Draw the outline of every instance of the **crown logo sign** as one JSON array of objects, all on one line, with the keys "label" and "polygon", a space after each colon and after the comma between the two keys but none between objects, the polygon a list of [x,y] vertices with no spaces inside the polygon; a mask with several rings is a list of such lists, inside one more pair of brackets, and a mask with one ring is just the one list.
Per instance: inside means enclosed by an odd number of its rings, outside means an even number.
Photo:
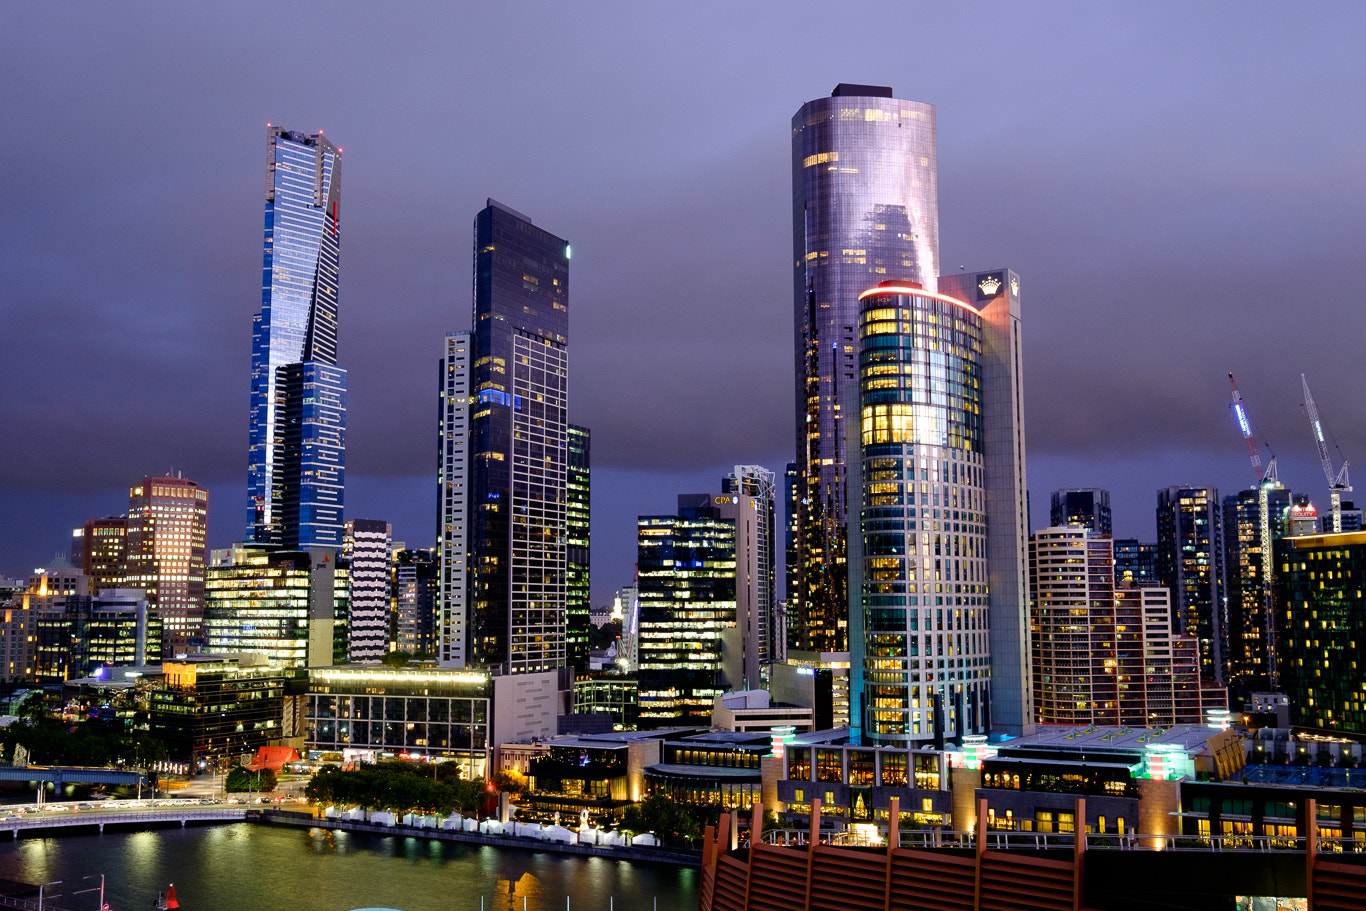
[{"label": "crown logo sign", "polygon": [[987,276],[980,281],[978,285],[979,291],[985,295],[994,296],[999,290],[1002,284],[1000,280],[993,276]]},{"label": "crown logo sign", "polygon": [[1019,292],[1019,283],[1018,279],[1012,278],[1010,283],[1013,296],[1018,296]]}]

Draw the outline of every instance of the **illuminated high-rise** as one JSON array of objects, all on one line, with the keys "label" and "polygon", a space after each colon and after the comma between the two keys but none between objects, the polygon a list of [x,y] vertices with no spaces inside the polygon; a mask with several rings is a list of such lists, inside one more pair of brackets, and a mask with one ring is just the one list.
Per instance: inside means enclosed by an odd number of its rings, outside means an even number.
[{"label": "illuminated high-rise", "polygon": [[1019,326],[1019,276],[1003,269],[939,278],[940,294],[911,281],[885,281],[860,294],[859,336],[858,423],[848,442],[850,478],[850,667],[853,728],[872,742],[914,745],[993,731],[1019,736],[1033,725],[1026,574],[1026,508]]},{"label": "illuminated high-rise", "polygon": [[566,667],[567,495],[569,464],[568,379],[568,286],[569,244],[491,199],[475,220],[474,320],[469,385],[468,585],[469,664],[501,667],[508,673],[534,673]]},{"label": "illuminated high-rise", "polygon": [[126,567],[122,587],[146,591],[153,637],[159,626],[162,654],[170,658],[202,646],[205,588],[208,491],[189,480],[173,477],[149,477],[130,489],[126,534]]},{"label": "illuminated high-rise", "polygon": [[589,614],[591,605],[590,564],[591,488],[591,433],[588,428],[570,424],[569,428],[566,529],[567,533],[566,630],[568,663],[577,671],[586,672],[589,667]]},{"label": "illuminated high-rise", "polygon": [[1158,541],[1157,555],[1159,580],[1172,594],[1173,631],[1197,638],[1199,645],[1201,673],[1207,679],[1226,686],[1228,679],[1228,641],[1227,596],[1221,503],[1217,488],[1205,486],[1173,486],[1158,491],[1157,521]]},{"label": "illuminated high-rise", "polygon": [[262,305],[253,322],[253,339],[246,533],[248,543],[292,549],[319,546],[338,547],[342,544],[346,391],[346,371],[337,365],[340,150],[320,134],[303,134],[268,126]]},{"label": "illuminated high-rise", "polygon": [[849,387],[857,381],[859,294],[886,279],[910,280],[933,293],[939,273],[935,107],[895,98],[890,87],[841,84],[829,96],[804,104],[792,119],[794,314],[795,318],[796,444],[798,479],[795,589],[788,591],[792,646],[815,652],[845,652],[849,647],[847,581],[846,426],[857,428],[858,401],[850,398]]}]

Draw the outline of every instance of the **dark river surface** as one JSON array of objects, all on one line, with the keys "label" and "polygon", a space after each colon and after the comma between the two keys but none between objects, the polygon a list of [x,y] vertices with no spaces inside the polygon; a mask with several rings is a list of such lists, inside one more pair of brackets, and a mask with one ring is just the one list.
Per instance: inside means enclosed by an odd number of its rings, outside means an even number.
[{"label": "dark river surface", "polygon": [[66,911],[97,911],[98,893],[71,894],[77,890],[98,887],[98,873],[106,876],[106,900],[114,911],[146,911],[165,886],[173,882],[183,911],[350,911],[365,908],[390,908],[402,911],[560,911],[695,911],[700,873],[697,869],[454,843],[435,840],[240,823],[225,826],[41,838],[0,839],[0,878],[32,883],[64,881],[45,890],[45,906]]}]

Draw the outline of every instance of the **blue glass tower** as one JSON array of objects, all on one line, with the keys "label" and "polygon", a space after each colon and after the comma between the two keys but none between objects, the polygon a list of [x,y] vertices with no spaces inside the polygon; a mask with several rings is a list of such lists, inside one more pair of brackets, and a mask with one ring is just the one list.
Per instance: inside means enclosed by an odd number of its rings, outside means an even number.
[{"label": "blue glass tower", "polygon": [[340,151],[320,133],[307,135],[270,125],[268,135],[262,305],[253,322],[253,336],[248,483],[247,542],[290,549],[318,546],[339,547],[342,543],[346,371],[336,365],[338,294]]}]

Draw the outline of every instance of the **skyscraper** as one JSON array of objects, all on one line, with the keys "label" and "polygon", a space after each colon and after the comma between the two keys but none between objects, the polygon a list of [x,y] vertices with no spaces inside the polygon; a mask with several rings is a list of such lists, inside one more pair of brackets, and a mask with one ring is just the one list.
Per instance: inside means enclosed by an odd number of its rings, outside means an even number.
[{"label": "skyscraper", "polygon": [[340,150],[320,134],[302,134],[271,125],[268,129],[262,308],[254,318],[248,477],[247,542],[290,549],[342,545],[346,371],[336,365],[338,301]]},{"label": "skyscraper", "polygon": [[468,510],[470,661],[483,666],[500,665],[509,673],[532,673],[566,666],[567,487],[569,462],[568,383],[568,283],[569,245],[520,214],[490,199],[475,221],[475,293],[469,429],[470,476]]},{"label": "skyscraper", "polygon": [[[767,681],[769,666],[779,649],[775,639],[777,598],[776,589],[776,473],[758,465],[736,465],[731,474],[722,479],[722,494],[742,494],[754,499],[757,543],[754,548],[757,569],[752,596],[736,605],[748,611],[737,616],[737,621],[744,629],[744,638],[755,652],[753,659],[759,669],[759,674],[746,673],[746,685],[752,688],[760,686],[760,677]],[[745,534],[742,527],[737,534]]]},{"label": "skyscraper", "polygon": [[1026,513],[1019,352],[1019,280],[1009,269],[941,278],[939,294],[911,282],[886,281],[862,293],[859,323],[859,432],[849,437],[850,492],[860,498],[850,513],[850,663],[854,726],[874,742],[911,744],[995,730],[1018,735],[1033,725],[1025,573]]},{"label": "skyscraper", "polygon": [[389,633],[389,594],[392,527],[389,523],[377,520],[355,519],[346,522],[343,557],[349,565],[349,587],[346,657],[350,663],[378,663],[388,651]]},{"label": "skyscraper", "polygon": [[469,662],[469,640],[468,539],[470,464],[469,453],[470,391],[473,336],[468,330],[447,334],[439,369],[437,557],[438,561],[437,660],[443,666],[462,668]]},{"label": "skyscraper", "polygon": [[1112,535],[1110,492],[1104,489],[1084,488],[1054,490],[1051,496],[1050,525],[1056,527],[1072,524],[1081,525],[1094,531],[1098,534]]},{"label": "skyscraper", "polygon": [[856,382],[859,294],[884,279],[903,279],[935,292],[939,269],[935,108],[929,104],[895,99],[891,88],[840,83],[830,97],[805,103],[792,119],[794,315],[795,319],[796,447],[799,477],[796,554],[796,589],[788,591],[790,621],[798,627],[791,639],[796,648],[818,652],[842,652],[849,648],[845,423],[860,407],[847,388]]},{"label": "skyscraper", "polygon": [[1157,553],[1159,580],[1171,592],[1174,631],[1195,637],[1199,641],[1201,672],[1206,678],[1222,685],[1227,684],[1227,628],[1223,528],[1218,489],[1213,487],[1174,486],[1158,491],[1157,521],[1158,541]]},{"label": "skyscraper", "polygon": [[715,696],[728,690],[759,687],[764,632],[757,623],[763,587],[760,555],[766,546],[761,536],[763,503],[745,493],[679,495],[677,515],[638,517],[639,681],[640,723],[645,728],[674,723],[706,723]]},{"label": "skyscraper", "polygon": [[588,428],[569,424],[567,492],[567,535],[566,630],[568,663],[577,671],[586,672],[589,666],[589,613],[591,605],[590,565],[591,487],[591,434]]},{"label": "skyscraper", "polygon": [[163,655],[170,658],[202,645],[205,589],[208,491],[183,478],[149,477],[130,489],[126,544],[126,569],[122,587],[145,590],[151,617],[149,621],[153,641],[159,637]]},{"label": "skyscraper", "polygon": [[[1271,661],[1274,651],[1271,646],[1275,633],[1267,597],[1271,592],[1263,571],[1269,562],[1263,559],[1260,530],[1261,510],[1261,490],[1253,488],[1223,498],[1223,536],[1227,585],[1228,651],[1226,659],[1229,685],[1245,696],[1255,691],[1271,691]],[[1266,485],[1269,530],[1272,543],[1287,535],[1292,495],[1278,481],[1269,479],[1261,483]]]}]

